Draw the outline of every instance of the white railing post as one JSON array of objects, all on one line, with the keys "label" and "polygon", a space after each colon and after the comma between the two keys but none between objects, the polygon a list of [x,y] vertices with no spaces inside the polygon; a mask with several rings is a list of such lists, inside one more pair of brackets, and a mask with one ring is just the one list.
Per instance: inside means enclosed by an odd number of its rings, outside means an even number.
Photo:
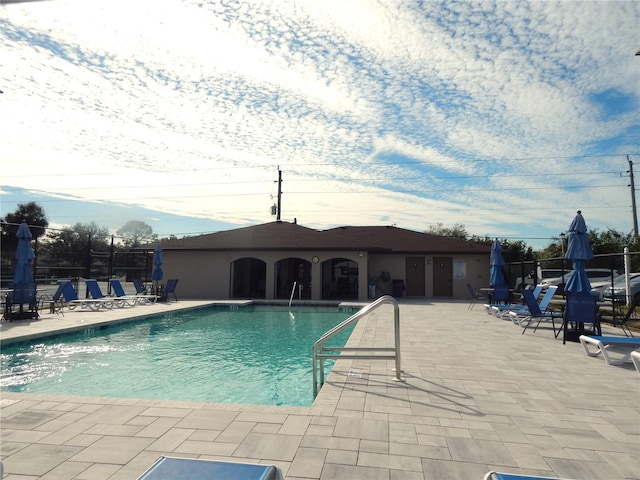
[{"label": "white railing post", "polygon": [[[395,380],[402,381],[401,374],[400,335],[400,324],[399,305],[393,296],[385,295],[366,306],[332,329],[322,335],[320,339],[316,341],[313,347],[313,393],[315,398],[318,392],[318,368],[320,371],[320,386],[324,384],[324,359],[350,359],[395,360]],[[364,317],[383,304],[392,304],[394,308],[394,347],[328,347],[327,350],[340,353],[325,353],[325,349],[324,344],[328,339],[332,338],[351,324]],[[378,353],[362,354],[361,351],[378,352],[393,352],[393,355],[382,355]],[[354,354],[344,354],[345,351],[352,351],[357,352]]]}]

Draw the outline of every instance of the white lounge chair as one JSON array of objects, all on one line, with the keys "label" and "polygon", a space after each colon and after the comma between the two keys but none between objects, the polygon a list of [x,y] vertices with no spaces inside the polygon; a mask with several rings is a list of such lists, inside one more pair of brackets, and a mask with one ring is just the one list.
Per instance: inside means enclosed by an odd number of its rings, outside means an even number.
[{"label": "white lounge chair", "polygon": [[633,350],[630,355],[632,362],[634,365],[639,374],[640,372],[640,350]]},{"label": "white lounge chair", "polygon": [[[587,355],[596,357],[601,355],[609,365],[621,365],[632,359],[631,355],[633,351],[640,348],[640,338],[635,338],[612,336],[593,336],[581,335],[579,339]],[[611,356],[614,351],[620,356],[615,357]],[[597,351],[592,351],[589,347],[595,347]]]},{"label": "white lounge chair", "polygon": [[[533,297],[532,292],[525,290],[523,294],[528,310],[528,312],[522,312],[510,311],[509,314],[515,324],[517,324],[523,328],[522,334],[526,331],[533,321],[538,320],[534,332],[538,327],[542,321],[550,321],[554,332],[554,336],[556,335],[555,322],[556,319],[561,320],[563,316],[560,312],[555,312],[551,310],[545,305],[544,311],[541,307],[535,300]],[[556,291],[548,292],[555,287],[549,287],[545,296],[548,294],[550,299]]]},{"label": "white lounge chair", "polygon": [[159,298],[155,295],[140,294],[130,295],[126,294],[120,280],[116,279],[110,279],[110,283],[116,298],[131,302],[135,304],[145,304],[149,302],[154,302]]},{"label": "white lounge chair", "polygon": [[[528,308],[523,304],[485,304],[484,306],[487,312],[499,318],[504,319],[509,319],[509,311],[523,311],[528,312]],[[533,296],[536,300],[540,294],[542,289],[542,285],[538,283],[532,292]],[[525,289],[528,290],[528,287]]]},{"label": "white lounge chair", "polygon": [[484,476],[484,480],[563,480],[558,477],[547,477],[523,475],[517,474],[505,473],[495,472],[493,471],[488,473]]},{"label": "white lounge chair", "polygon": [[137,480],[192,479],[257,480],[275,480],[281,478],[275,465],[228,462],[216,460],[167,457],[162,456]]},{"label": "white lounge chair", "polygon": [[66,282],[62,290],[62,294],[64,297],[69,310],[74,310],[78,305],[82,309],[86,308],[95,311],[102,309],[112,309],[114,305],[113,300],[104,298],[100,299],[79,299],[78,296],[70,282]]}]

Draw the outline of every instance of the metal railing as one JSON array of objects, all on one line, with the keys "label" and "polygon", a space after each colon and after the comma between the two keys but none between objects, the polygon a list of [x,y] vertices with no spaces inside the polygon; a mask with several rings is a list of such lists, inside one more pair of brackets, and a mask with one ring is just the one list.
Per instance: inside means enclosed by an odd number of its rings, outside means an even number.
[{"label": "metal railing", "polygon": [[[324,383],[324,359],[361,359],[384,360],[395,360],[395,381],[402,381],[401,374],[399,305],[393,296],[385,295],[366,306],[335,327],[324,334],[315,343],[313,347],[313,393],[315,398],[318,392],[318,371],[320,375],[320,388]],[[352,324],[384,304],[391,304],[394,308],[394,347],[335,347],[325,346],[325,342],[339,333]],[[342,352],[372,352],[367,354],[346,354]],[[394,352],[390,355],[384,355],[380,352]]]}]

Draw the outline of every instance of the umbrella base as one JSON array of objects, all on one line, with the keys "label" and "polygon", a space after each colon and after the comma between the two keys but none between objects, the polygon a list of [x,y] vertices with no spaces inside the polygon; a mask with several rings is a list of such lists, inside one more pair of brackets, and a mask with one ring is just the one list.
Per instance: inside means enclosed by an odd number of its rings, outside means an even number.
[{"label": "umbrella base", "polygon": [[26,311],[6,311],[3,315],[2,319],[9,322],[17,320],[25,320],[38,319],[39,315],[37,311],[32,311],[28,310]]}]

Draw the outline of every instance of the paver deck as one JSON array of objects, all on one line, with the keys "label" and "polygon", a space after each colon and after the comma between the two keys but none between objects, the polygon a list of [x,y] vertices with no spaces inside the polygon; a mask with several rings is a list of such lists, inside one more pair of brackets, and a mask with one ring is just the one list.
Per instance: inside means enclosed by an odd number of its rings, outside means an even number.
[{"label": "paver deck", "polygon": [[[85,397],[1,392],[1,453],[6,479],[134,480],[162,455],[255,463],[275,464],[286,480],[354,480],[481,479],[488,470],[577,479],[640,479],[640,377],[631,364],[613,368],[598,358],[587,357],[579,343],[564,344],[546,327],[522,335],[519,327],[486,314],[479,306],[468,312],[466,302],[424,301],[400,302],[403,383],[394,382],[393,361],[338,360],[312,407],[278,407],[195,402]],[[102,312],[67,312],[64,317],[46,314],[41,321],[2,323],[0,330],[3,339],[72,325],[76,326],[199,304],[183,301]],[[388,346],[393,344],[393,308],[386,305],[359,322],[349,341],[351,345]]]}]

